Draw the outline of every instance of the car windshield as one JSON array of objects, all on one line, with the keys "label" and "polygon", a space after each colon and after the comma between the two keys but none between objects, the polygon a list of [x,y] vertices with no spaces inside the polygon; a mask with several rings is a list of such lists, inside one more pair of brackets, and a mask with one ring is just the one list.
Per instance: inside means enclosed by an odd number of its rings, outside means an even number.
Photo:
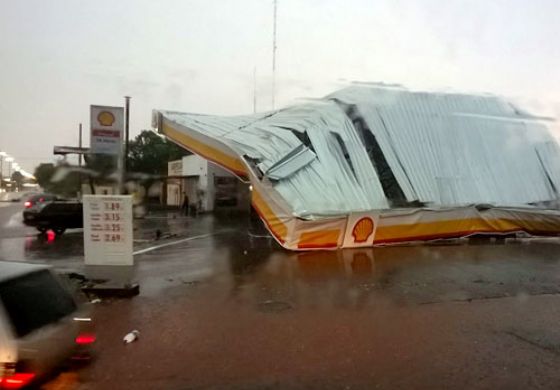
[{"label": "car windshield", "polygon": [[17,336],[22,337],[46,325],[54,323],[75,311],[76,305],[73,299],[48,270],[31,273],[9,280],[0,283],[0,302],[3,306],[14,329]]}]

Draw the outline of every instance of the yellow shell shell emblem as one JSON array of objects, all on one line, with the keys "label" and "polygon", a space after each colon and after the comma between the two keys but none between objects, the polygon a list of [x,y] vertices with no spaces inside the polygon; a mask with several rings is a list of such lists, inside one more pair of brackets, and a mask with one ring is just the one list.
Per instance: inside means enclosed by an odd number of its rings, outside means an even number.
[{"label": "yellow shell shell emblem", "polygon": [[364,217],[356,222],[352,231],[352,235],[355,243],[362,243],[367,241],[369,237],[374,231],[374,223],[372,219],[368,217]]},{"label": "yellow shell shell emblem", "polygon": [[103,126],[112,126],[115,121],[115,117],[114,116],[111,112],[107,111],[103,111],[98,114],[97,119],[99,123]]}]

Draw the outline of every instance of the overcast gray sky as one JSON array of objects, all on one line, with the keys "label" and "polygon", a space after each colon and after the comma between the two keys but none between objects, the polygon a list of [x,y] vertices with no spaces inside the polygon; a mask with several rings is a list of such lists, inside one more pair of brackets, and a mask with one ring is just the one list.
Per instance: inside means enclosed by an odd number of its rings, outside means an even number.
[{"label": "overcast gray sky", "polygon": [[[220,114],[240,114],[252,112],[253,90],[253,67],[257,67],[258,109],[270,109],[272,0],[184,0],[154,1],[0,0],[0,148],[14,156],[25,169],[32,172],[37,163],[52,161],[52,146],[77,144],[77,128],[80,121],[89,129],[89,104],[123,105],[123,95],[132,95],[131,135],[150,126],[151,109],[158,108]],[[343,85],[342,80],[397,82],[416,89],[452,89],[462,91],[488,92],[509,96],[525,103],[538,113],[560,115],[560,22],[560,2],[555,0],[460,1],[448,0],[278,0],[278,106],[294,103],[297,98],[322,96]]]}]

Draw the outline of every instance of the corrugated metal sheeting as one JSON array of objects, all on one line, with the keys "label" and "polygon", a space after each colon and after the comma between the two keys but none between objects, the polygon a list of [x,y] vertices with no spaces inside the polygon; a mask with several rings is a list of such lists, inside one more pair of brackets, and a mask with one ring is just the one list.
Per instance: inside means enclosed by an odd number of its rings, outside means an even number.
[{"label": "corrugated metal sheeting", "polygon": [[[221,117],[160,111],[166,118],[192,131],[201,132],[229,145],[241,155],[257,161],[257,166],[265,176],[263,180],[273,180],[274,188],[288,201],[296,215],[309,217],[324,215],[335,215],[357,210],[361,211],[387,208],[388,204],[374,168],[368,158],[364,148],[354,129],[350,120],[334,102],[325,101],[293,107],[273,113],[251,117]],[[284,172],[290,172],[289,176],[280,177],[275,173],[278,163],[282,163]],[[308,149],[304,158],[296,151]],[[273,171],[269,178],[265,175],[269,170]]]},{"label": "corrugated metal sheeting", "polygon": [[543,122],[523,112],[503,99],[491,96],[476,96],[459,94],[411,92],[405,89],[364,86],[353,86],[334,93],[321,101],[294,106],[278,111],[250,116],[224,117],[161,111],[165,118],[183,127],[186,132],[200,132],[228,145],[253,166],[259,177],[272,183],[274,189],[287,201],[296,216],[310,217],[386,208],[397,205],[455,206],[487,202],[496,206],[515,206],[556,200],[560,184],[560,149]]},{"label": "corrugated metal sheeting", "polygon": [[[415,93],[402,89],[351,87],[333,94],[329,97],[345,103],[355,105],[377,141],[408,201],[418,200],[429,205],[461,205],[477,203],[488,203],[501,206],[521,205],[551,200],[557,197],[550,180],[558,184],[559,157],[558,146],[543,123],[521,111],[508,102],[493,96],[477,96],[457,94],[429,93]],[[536,151],[541,151],[541,159]]]}]

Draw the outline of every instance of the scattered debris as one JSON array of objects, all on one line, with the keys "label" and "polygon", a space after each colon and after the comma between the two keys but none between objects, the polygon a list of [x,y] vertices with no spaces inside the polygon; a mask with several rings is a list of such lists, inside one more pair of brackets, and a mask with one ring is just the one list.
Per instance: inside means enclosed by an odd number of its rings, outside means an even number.
[{"label": "scattered debris", "polygon": [[115,285],[108,285],[100,283],[96,283],[84,286],[81,288],[83,293],[87,296],[94,297],[101,297],[102,299],[113,298],[131,298],[139,294],[140,289],[138,283],[131,284],[127,283],[127,284],[117,286]]},{"label": "scattered debris", "polygon": [[190,281],[186,281],[182,280],[182,283],[188,285],[194,286],[199,284],[201,282],[196,280]]},{"label": "scattered debris", "polygon": [[71,279],[80,280],[78,281],[84,282],[88,279],[83,275],[75,272],[72,272],[68,274],[68,278]]},{"label": "scattered debris", "polygon": [[129,344],[137,340],[139,336],[140,332],[137,330],[132,330],[131,332],[124,336],[123,340],[124,344]]},{"label": "scattered debris", "polygon": [[179,236],[175,233],[166,232],[166,233],[163,232],[159,229],[157,229],[154,234],[155,234],[154,241],[158,241],[164,239],[168,239],[173,238]]},{"label": "scattered debris", "polygon": [[374,289],[376,286],[376,284],[374,283],[363,283],[358,286],[365,290],[369,291],[370,289]]},{"label": "scattered debris", "polygon": [[270,300],[268,300],[258,304],[257,308],[259,309],[257,310],[264,312],[277,313],[292,309],[293,308],[291,304],[287,302]]}]

